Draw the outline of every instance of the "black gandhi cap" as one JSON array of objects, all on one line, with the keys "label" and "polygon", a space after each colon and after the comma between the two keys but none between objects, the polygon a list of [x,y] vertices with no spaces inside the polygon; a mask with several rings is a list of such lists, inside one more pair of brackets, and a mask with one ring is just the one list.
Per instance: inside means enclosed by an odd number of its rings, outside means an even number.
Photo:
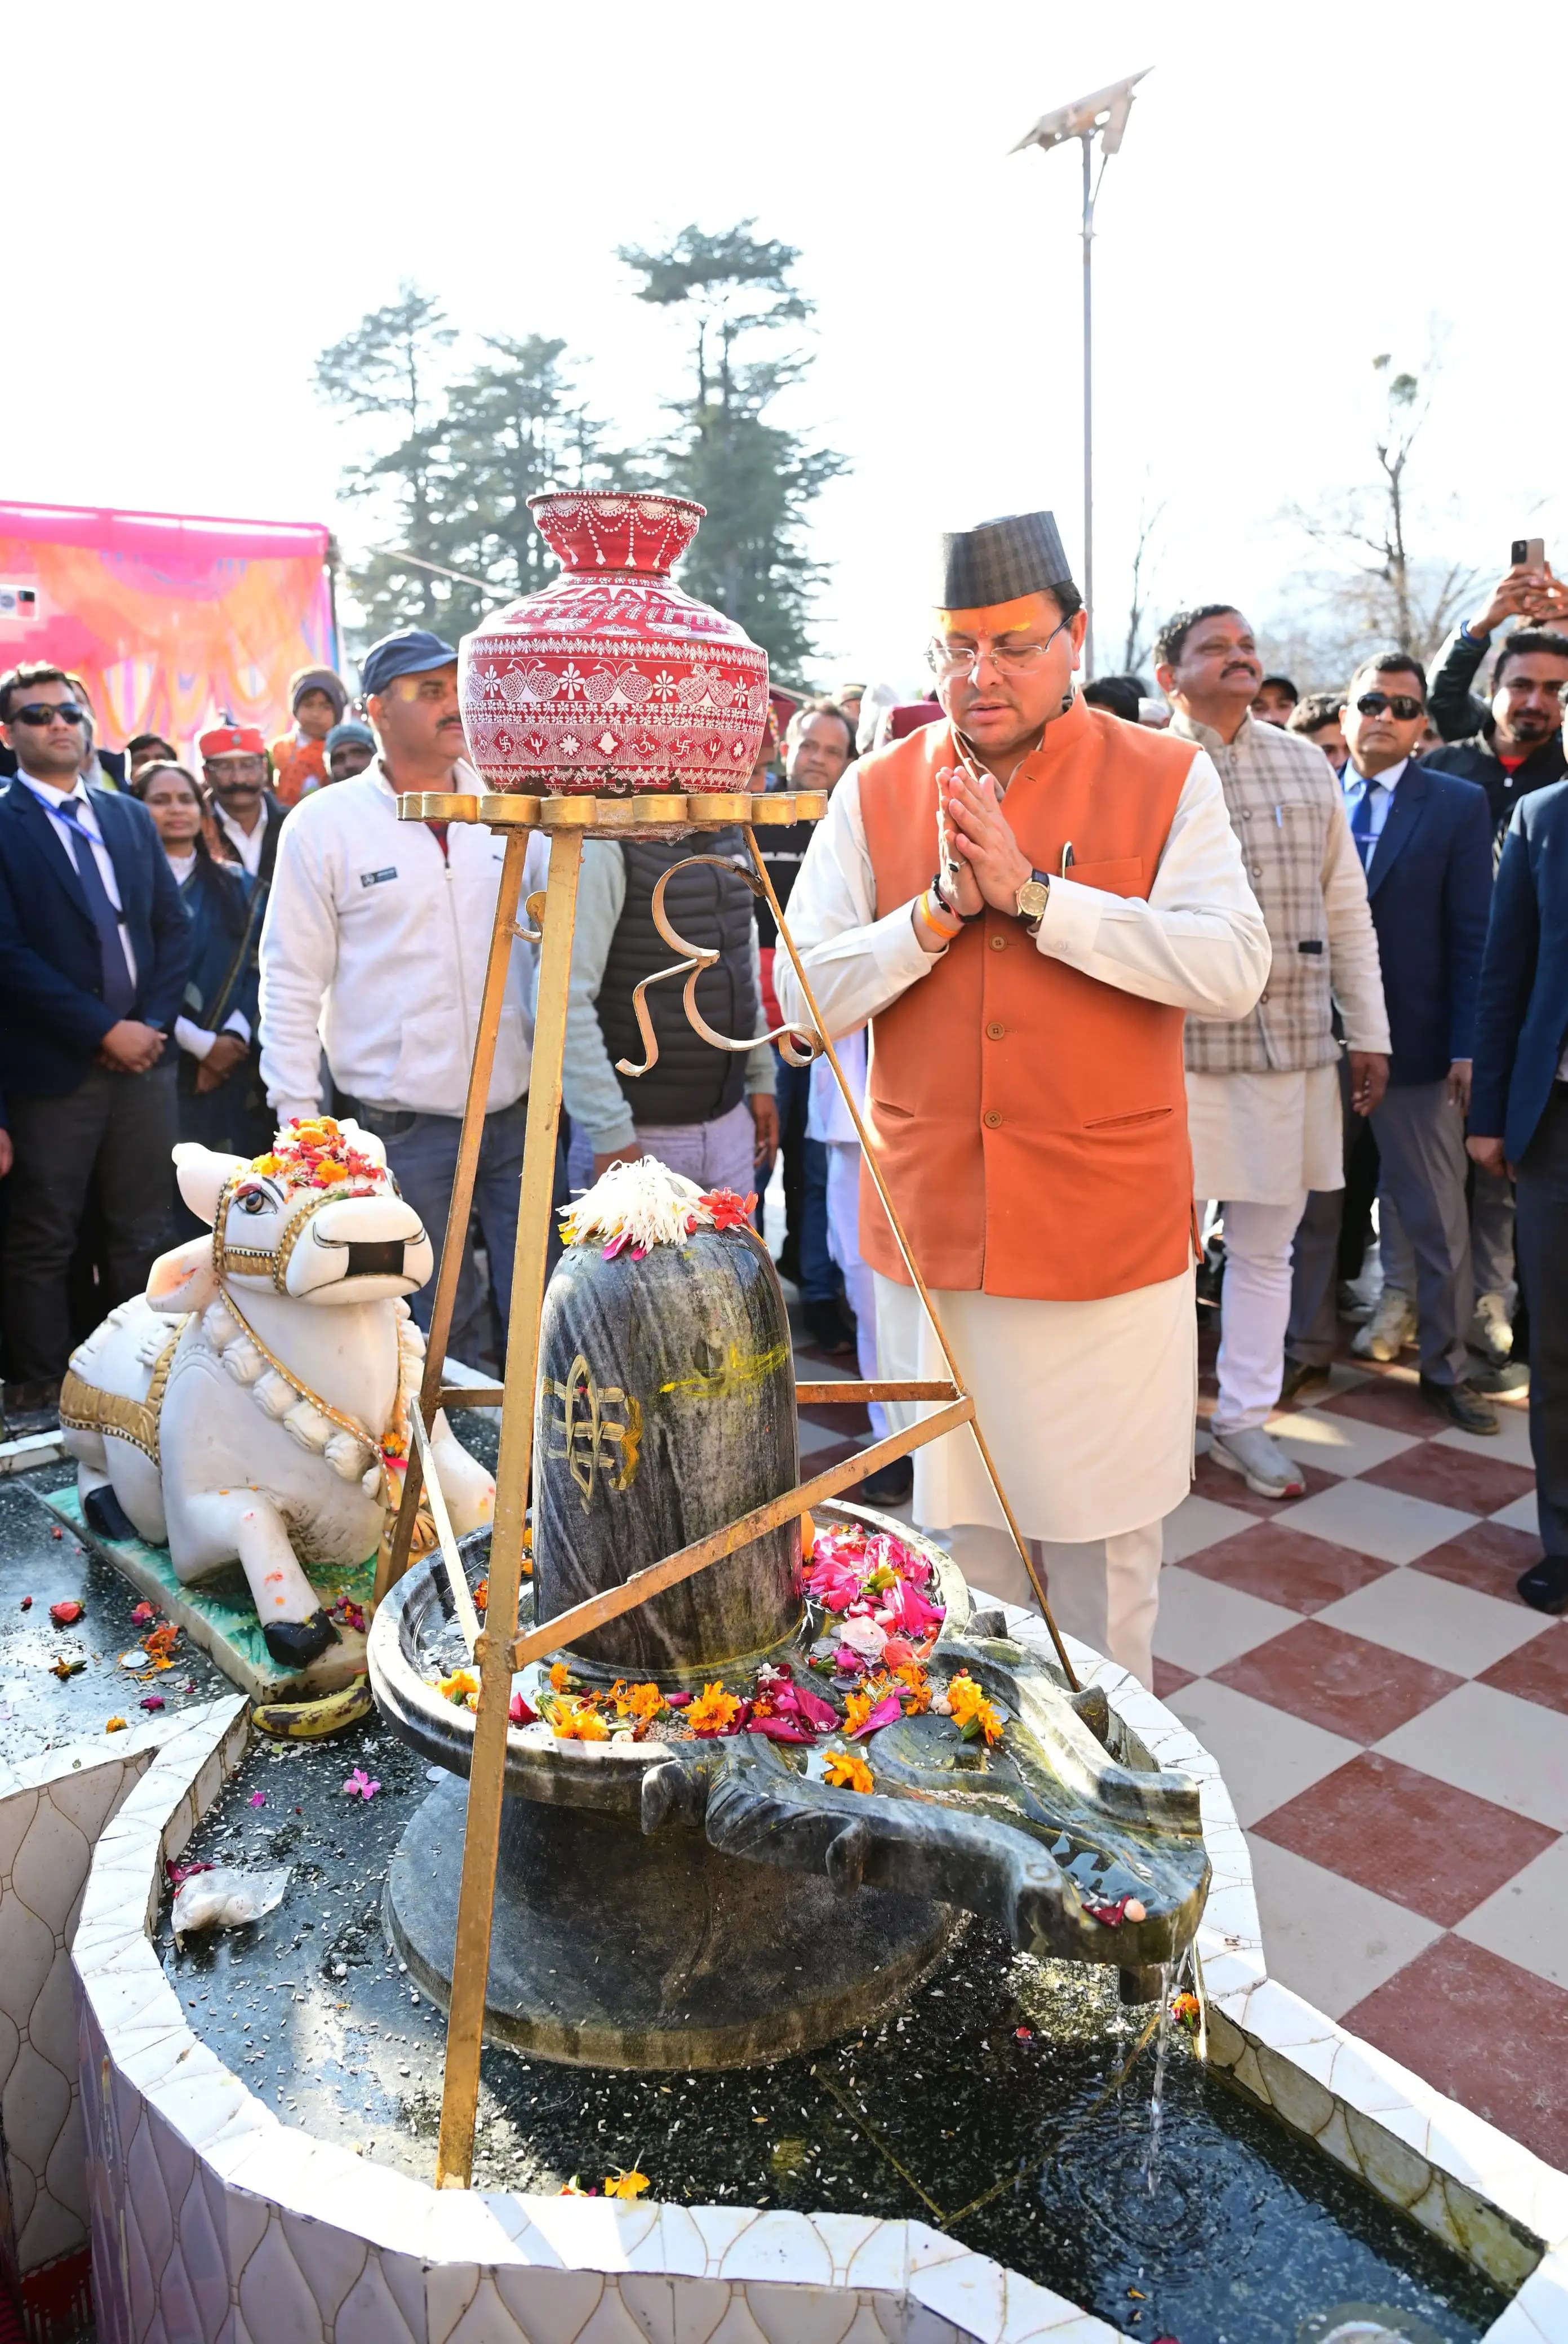
[{"label": "black gandhi cap", "polygon": [[987,520],[968,530],[942,534],[933,603],[941,610],[966,610],[1001,603],[1071,582],[1071,573],[1053,514],[1046,510]]}]

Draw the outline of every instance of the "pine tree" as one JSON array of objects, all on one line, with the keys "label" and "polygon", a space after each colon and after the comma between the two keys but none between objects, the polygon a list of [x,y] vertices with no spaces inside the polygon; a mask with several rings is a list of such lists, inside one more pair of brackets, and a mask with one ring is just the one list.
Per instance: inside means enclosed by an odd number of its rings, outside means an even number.
[{"label": "pine tree", "polygon": [[690,225],[662,252],[623,247],[618,256],[642,280],[636,298],[659,307],[687,308],[694,324],[693,397],[668,403],[679,426],[658,454],[665,485],[706,505],[708,514],[681,575],[687,591],[722,608],[766,649],[776,671],[799,676],[812,657],[811,606],[824,573],[804,549],[809,508],[826,482],[845,469],[843,459],[764,419],[771,402],[808,371],[810,357],[769,342],[766,356],[744,356],[766,337],[808,322],[814,308],[789,281],[800,254],[782,242],[757,240],[746,220],[713,236]]},{"label": "pine tree", "polygon": [[572,375],[562,367],[565,342],[534,335],[520,340],[495,338],[483,344],[491,358],[451,388],[448,396],[445,453],[450,485],[450,565],[491,584],[490,601],[475,596],[475,611],[544,586],[557,567],[528,510],[528,498],[552,488],[622,485],[633,459],[603,450],[602,429],[579,397]]},{"label": "pine tree", "polygon": [[450,565],[439,354],[456,338],[437,301],[405,282],[397,301],[372,313],[317,360],[316,381],[319,396],[356,416],[373,419],[398,436],[372,460],[348,468],[344,482],[349,494],[389,505],[390,549],[372,553],[349,581],[365,608],[371,639],[403,623],[440,629],[449,622],[451,584],[437,573]]},{"label": "pine tree", "polygon": [[405,285],[397,303],[371,314],[317,362],[320,394],[355,415],[391,428],[392,444],[344,475],[349,494],[379,500],[376,532],[383,541],[350,573],[350,583],[364,607],[370,638],[406,623],[430,626],[454,642],[488,611],[547,582],[556,565],[527,510],[529,496],[555,486],[630,485],[638,460],[602,447],[602,434],[563,364],[565,343],[537,335],[485,339],[483,362],[452,380],[438,359],[456,338],[435,301]]}]

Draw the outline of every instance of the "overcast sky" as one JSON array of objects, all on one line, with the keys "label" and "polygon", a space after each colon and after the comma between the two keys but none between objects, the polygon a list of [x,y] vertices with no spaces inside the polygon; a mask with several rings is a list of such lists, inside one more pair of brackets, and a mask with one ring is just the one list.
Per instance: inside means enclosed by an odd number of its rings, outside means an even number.
[{"label": "overcast sky", "polygon": [[1075,561],[1081,543],[1078,151],[1008,153],[1042,110],[1150,66],[1100,200],[1097,248],[1097,547],[1101,669],[1117,663],[1139,497],[1167,503],[1156,546],[1155,608],[1234,594],[1263,618],[1290,616],[1289,580],[1308,556],[1280,511],[1367,474],[1375,351],[1420,366],[1435,322],[1446,359],[1414,474],[1422,543],[1500,569],[1517,533],[1568,556],[1568,307],[1562,248],[1568,132],[1568,5],[1521,0],[1494,16],[1387,0],[1185,11],[1166,5],[978,9],[910,0],[692,9],[455,0],[440,9],[283,0],[247,8],[87,4],[72,11],[69,51],[32,61],[6,122],[11,324],[0,379],[0,496],[332,523],[352,549],[364,522],[336,493],[353,436],[313,397],[314,356],[411,278],[471,332],[560,334],[580,359],[591,402],[629,438],[652,429],[683,361],[673,321],[633,301],[614,247],[744,218],[801,248],[800,285],[817,302],[815,368],[787,415],[852,460],[817,509],[824,674],[912,676],[926,628],[923,565],[934,531],[1013,508],[1052,504]]}]

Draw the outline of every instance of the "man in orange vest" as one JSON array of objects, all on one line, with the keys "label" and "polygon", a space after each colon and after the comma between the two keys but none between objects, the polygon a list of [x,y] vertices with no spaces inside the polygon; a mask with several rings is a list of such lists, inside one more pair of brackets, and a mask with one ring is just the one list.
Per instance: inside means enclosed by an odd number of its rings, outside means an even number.
[{"label": "man in orange vest", "polygon": [[[871,1024],[866,1116],[895,1200],[1022,1530],[1034,1542],[1062,1624],[1150,1682],[1163,1520],[1189,1488],[1197,1379],[1192,1197],[1182,1059],[1183,1017],[1236,1018],[1252,1006],[1270,971],[1270,947],[1209,757],[1197,745],[1120,722],[1074,691],[1086,620],[1051,514],[1032,512],[943,538],[931,657],[944,718],[865,758],[838,783],[798,876],[788,915],[830,1034]],[[976,1583],[1013,1601],[1033,1598],[967,1430],[916,1451],[914,1511],[918,1522],[953,1533],[954,1551]],[[880,1371],[891,1379],[936,1378],[945,1369],[868,1175],[863,1175],[860,1246],[875,1272]],[[781,953],[774,979],[785,1017],[804,1018],[804,995]]]}]

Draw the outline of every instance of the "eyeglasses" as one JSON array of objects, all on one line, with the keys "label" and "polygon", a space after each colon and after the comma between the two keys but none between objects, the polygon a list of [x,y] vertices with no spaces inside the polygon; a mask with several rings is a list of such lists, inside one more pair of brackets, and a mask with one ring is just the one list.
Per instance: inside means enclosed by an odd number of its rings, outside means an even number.
[{"label": "eyeglasses", "polygon": [[926,659],[930,669],[944,682],[974,677],[981,659],[989,655],[1002,674],[1026,674],[1037,669],[1055,637],[1071,623],[1064,617],[1043,642],[1015,644],[983,642],[969,648],[957,647],[936,638],[927,645]]},{"label": "eyeglasses", "polygon": [[1407,722],[1425,714],[1425,704],[1421,700],[1408,694],[1389,695],[1374,690],[1359,697],[1355,704],[1361,715],[1371,716],[1388,711],[1399,721]]},{"label": "eyeglasses", "polygon": [[81,725],[86,721],[86,712],[75,703],[27,703],[10,712],[6,721],[14,724],[19,722],[29,726],[42,729],[57,718],[70,725]]}]

